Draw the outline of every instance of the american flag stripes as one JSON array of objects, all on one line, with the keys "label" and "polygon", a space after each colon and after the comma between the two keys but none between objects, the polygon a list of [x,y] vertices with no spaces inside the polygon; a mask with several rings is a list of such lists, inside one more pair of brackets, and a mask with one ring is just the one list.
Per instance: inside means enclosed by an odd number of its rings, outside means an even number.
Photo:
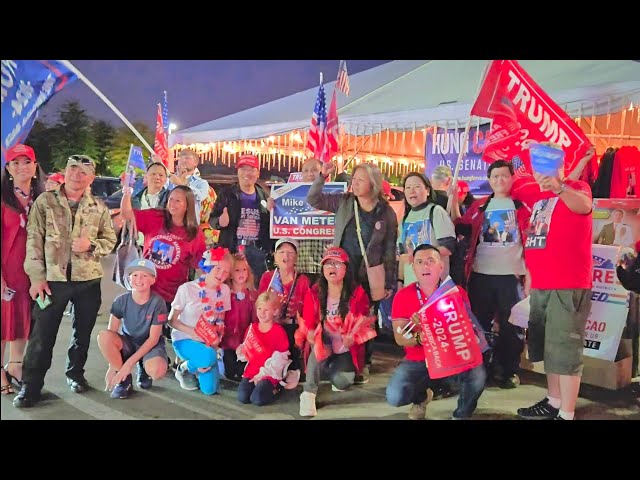
[{"label": "american flag stripes", "polygon": [[331,124],[328,125],[326,106],[326,98],[323,84],[321,84],[318,93],[312,117],[310,130],[308,135],[307,148],[312,152],[313,156],[324,162],[329,162],[334,154],[337,152],[337,129],[338,125],[337,110],[335,103],[335,90],[332,102],[332,113],[330,110],[330,118]]},{"label": "american flag stripes", "polygon": [[349,91],[350,89],[347,69],[346,64],[346,60],[341,60],[339,66],[338,75],[337,77],[336,88],[342,92],[347,96],[349,95]]}]

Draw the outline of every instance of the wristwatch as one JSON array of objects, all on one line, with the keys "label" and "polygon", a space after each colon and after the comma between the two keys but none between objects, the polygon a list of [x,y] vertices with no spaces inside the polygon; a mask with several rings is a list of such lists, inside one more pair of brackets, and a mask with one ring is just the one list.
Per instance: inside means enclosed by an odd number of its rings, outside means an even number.
[{"label": "wristwatch", "polygon": [[561,182],[560,190],[557,192],[552,192],[555,194],[559,196],[561,194],[565,191],[565,183],[563,182]]}]

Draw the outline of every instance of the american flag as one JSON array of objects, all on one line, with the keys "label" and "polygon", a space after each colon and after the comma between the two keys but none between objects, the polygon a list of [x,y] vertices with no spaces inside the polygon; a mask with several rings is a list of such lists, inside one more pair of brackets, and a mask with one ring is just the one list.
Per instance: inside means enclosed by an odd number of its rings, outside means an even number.
[{"label": "american flag", "polygon": [[315,104],[308,137],[307,148],[312,152],[314,157],[324,162],[329,162],[334,153],[337,151],[337,136],[331,138],[337,130],[337,109],[335,109],[335,92],[332,104],[333,110],[331,117],[331,124],[328,129],[327,120],[325,87],[321,84],[319,88],[317,99]]},{"label": "american flag", "polygon": [[528,172],[525,164],[520,157],[516,155],[512,160],[512,164],[514,169],[514,174],[515,178],[518,178],[530,176],[530,173]]},{"label": "american flag", "polygon": [[168,119],[168,111],[167,92],[165,91],[163,92],[162,109],[162,116],[163,126],[165,134],[168,134],[169,126],[170,125]]},{"label": "american flag", "polygon": [[341,60],[339,66],[338,76],[337,77],[336,88],[342,92],[348,97],[350,89],[348,75],[346,64],[346,60]]}]

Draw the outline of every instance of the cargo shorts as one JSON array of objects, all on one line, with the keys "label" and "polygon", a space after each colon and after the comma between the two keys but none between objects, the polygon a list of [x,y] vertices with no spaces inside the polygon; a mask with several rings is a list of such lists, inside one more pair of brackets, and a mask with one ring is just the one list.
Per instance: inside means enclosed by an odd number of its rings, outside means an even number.
[{"label": "cargo shorts", "polygon": [[530,312],[528,331],[528,345],[529,357],[532,362],[544,361],[545,372],[554,374],[578,376],[582,376],[584,342],[586,322],[591,308],[592,289],[565,289],[551,290],[531,289]]}]

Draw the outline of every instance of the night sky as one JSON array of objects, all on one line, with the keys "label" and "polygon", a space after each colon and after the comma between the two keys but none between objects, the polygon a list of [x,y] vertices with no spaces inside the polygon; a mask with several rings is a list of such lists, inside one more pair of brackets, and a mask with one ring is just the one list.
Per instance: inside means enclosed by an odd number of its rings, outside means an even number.
[{"label": "night sky", "polygon": [[[167,91],[168,99],[169,121],[175,123],[180,130],[228,115],[317,86],[319,81],[319,72],[323,72],[325,84],[336,79],[339,60],[70,60],[122,113],[131,122],[143,122],[155,129],[157,103],[161,102],[163,91]],[[50,122],[54,120],[56,111],[61,104],[71,99],[76,99],[90,117],[107,121],[117,128],[125,125],[107,105],[79,79],[53,97],[41,112],[41,119]],[[346,60],[349,75],[380,65],[389,60]],[[309,105],[309,118],[312,113],[313,105]]]}]

